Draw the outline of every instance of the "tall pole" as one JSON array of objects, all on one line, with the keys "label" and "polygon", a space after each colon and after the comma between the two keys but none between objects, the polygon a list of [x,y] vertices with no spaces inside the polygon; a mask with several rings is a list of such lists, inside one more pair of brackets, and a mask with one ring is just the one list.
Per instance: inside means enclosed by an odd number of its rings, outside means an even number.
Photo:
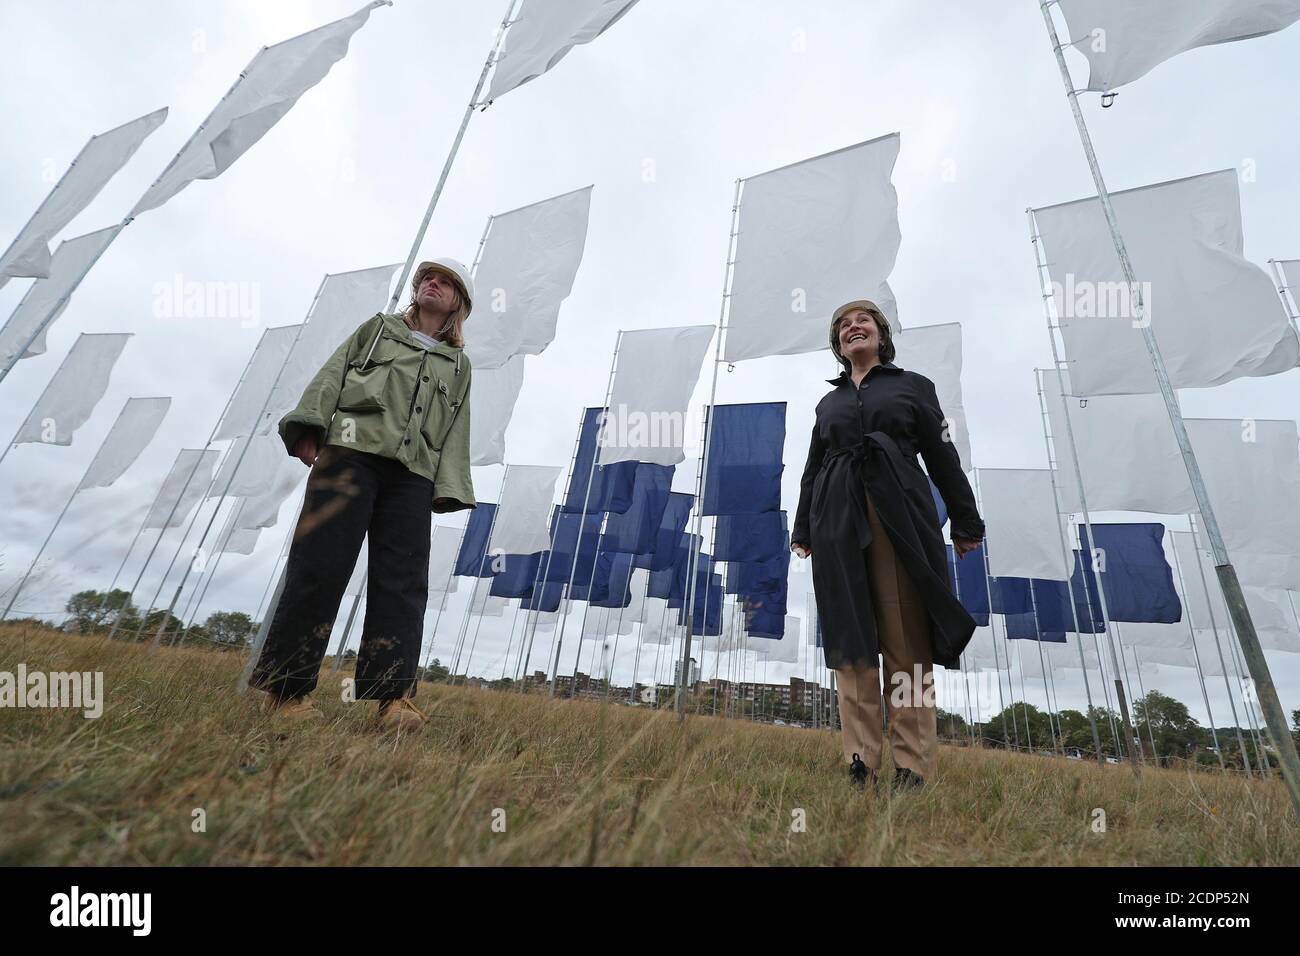
[{"label": "tall pole", "polygon": [[[1099,766],[1106,767],[1095,717],[1086,661],[1082,650],[1082,633],[1079,626],[1078,613],[1072,589],[1072,582],[1066,582],[1076,639],[1076,646],[1078,651],[1088,706],[1088,717]],[[1048,469],[1057,515],[1061,513],[1061,502],[1055,478],[1057,463],[1052,444],[1049,427],[1048,410],[1042,385],[1041,370],[1035,369],[1035,381],[1039,399],[1041,420],[1043,425],[1045,446],[1048,457]],[[1058,519],[1057,527],[1063,563],[1068,569],[1071,563],[1064,532]],[[1081,578],[1086,576],[1081,572]]]},{"label": "tall pole", "polygon": [[718,379],[718,368],[721,363],[722,343],[728,311],[736,238],[740,199],[743,180],[737,177],[735,183],[727,250],[715,341],[715,353],[711,378],[710,396],[706,410],[704,437],[697,476],[696,499],[694,503],[694,530],[688,540],[687,614],[681,667],[675,695],[675,707],[680,721],[684,720],[685,712],[683,700],[685,688],[690,676],[690,658],[696,571],[699,550],[692,545],[695,540],[703,541],[702,530],[704,495],[707,485],[707,471]]},{"label": "tall pole", "polygon": [[1207,712],[1214,749],[1222,770],[1226,769],[1224,764],[1221,746],[1218,739],[1216,727],[1205,681],[1205,676],[1195,638],[1195,629],[1188,605],[1188,590],[1181,568],[1176,541],[1169,531],[1171,550],[1174,560],[1174,569],[1184,604],[1184,614],[1193,651],[1204,702]]},{"label": "tall pole", "polygon": [[[1096,547],[1081,469],[1065,387],[1060,373],[1061,363],[1052,322],[1052,294],[1046,283],[1047,264],[1043,257],[1033,210],[1027,210],[1031,240],[1034,249],[1036,270],[1039,279],[1049,340],[1060,386],[1059,390],[1066,430],[1066,435],[1075,474],[1080,506],[1087,532],[1090,549]],[[1133,748],[1134,738],[1126,693],[1120,676],[1121,672],[1114,640],[1109,623],[1110,619],[1104,589],[1099,588],[1099,598],[1115,684],[1115,688],[1125,735],[1124,747],[1135,774],[1139,772],[1139,759]]]},{"label": "tall pole", "polygon": [[478,101],[491,68],[497,59],[502,40],[511,22],[517,0],[509,0],[506,12],[498,27],[494,44],[483,66],[473,93],[466,107],[452,145],[442,168],[433,193],[417,231],[388,307],[390,313],[396,308],[402,291],[409,277],[430,222],[460,147],[471,117],[476,109],[487,104]]},{"label": "tall pole", "polygon": [[[554,660],[554,677],[551,682],[550,696],[555,698],[560,670],[560,658],[562,651],[564,634],[572,599],[571,593],[577,563],[581,550],[585,521],[590,503],[590,495],[601,447],[620,345],[623,334],[622,329],[618,330],[607,380],[607,387],[601,405],[584,495],[584,500],[579,519],[564,601],[557,632]],[[563,504],[556,524],[558,537],[559,526],[563,516]],[[581,648],[581,633],[579,639],[579,655]]]},{"label": "tall pole", "polygon": [[[1149,321],[1143,321],[1140,328],[1183,460],[1213,554],[1215,569],[1255,691],[1291,797],[1295,815],[1300,817],[1300,758],[1237,575],[1229,555],[1183,420],[1177,397],[1168,375],[1162,355]],[[1085,154],[1126,282],[1135,291],[1139,314],[1145,316],[1140,290],[1067,65],[1051,12],[1051,0],[1040,0],[1040,7]]]}]

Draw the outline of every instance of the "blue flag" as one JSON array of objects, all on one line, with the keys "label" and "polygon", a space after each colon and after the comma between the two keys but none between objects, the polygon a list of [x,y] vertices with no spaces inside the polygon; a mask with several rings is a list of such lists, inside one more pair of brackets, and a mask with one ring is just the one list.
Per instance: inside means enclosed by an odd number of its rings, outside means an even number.
[{"label": "blue flag", "polygon": [[454,570],[454,575],[469,577],[486,577],[491,575],[490,562],[485,560],[487,545],[497,505],[492,503],[479,502],[469,515],[467,525],[461,541]]},{"label": "blue flag", "polygon": [[779,510],[785,426],[786,403],[714,405],[706,466],[704,496],[702,515],[752,514]]}]

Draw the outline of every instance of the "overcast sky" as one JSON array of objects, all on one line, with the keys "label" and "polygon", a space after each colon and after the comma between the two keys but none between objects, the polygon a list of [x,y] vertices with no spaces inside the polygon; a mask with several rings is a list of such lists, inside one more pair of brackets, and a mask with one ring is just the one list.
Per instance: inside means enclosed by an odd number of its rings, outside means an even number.
[{"label": "overcast sky", "polygon": [[[892,282],[904,326],[960,321],[965,343],[964,395],[977,467],[1045,467],[1046,455],[1032,369],[1051,364],[1024,210],[1090,195],[1090,181],[1035,0],[1004,3],[733,0],[644,0],[602,38],[574,50],[557,68],[474,115],[422,251],[471,261],[488,215],[594,183],[586,253],[551,347],[527,361],[526,382],[506,440],[511,463],[567,465],[581,407],[601,403],[616,330],[716,322],[735,179],[898,130],[903,144],[895,175],[903,240]],[[322,275],[403,260],[506,3],[401,1],[374,12],[344,60],[257,145],[216,181],[197,181],[161,209],[140,216],[95,267],[49,335],[47,355],[23,361],[1,385],[0,432],[12,434],[80,331],[133,332],[105,398],[69,447],[21,445],[0,464],[2,583],[20,576],[128,396],[171,395],[175,403],[153,443],[117,485],[80,494],[47,551],[53,564],[21,599],[19,611],[57,613],[73,590],[106,587],[178,447],[202,447],[264,327],[301,322]],[[166,105],[171,116],[63,237],[117,223],[260,48],[355,11],[361,1],[132,0],[111,5],[63,0],[11,0],[0,7],[0,108],[11,132],[0,139],[0,244],[7,244],[89,136]],[[1300,30],[1183,54],[1124,90],[1111,110],[1084,103],[1112,190],[1232,167],[1251,171],[1241,184],[1246,253],[1255,262],[1299,257],[1300,137],[1293,121]],[[814,407],[835,369],[829,352],[749,361],[719,375],[718,400],[788,402],[783,507],[793,511]],[[1295,373],[1181,393],[1187,416],[1295,418],[1300,388]],[[258,295],[259,320],[154,318],[153,287],[181,275],[185,281],[248,282]],[[201,611],[257,608],[298,501],[292,498],[253,556],[226,556]],[[1200,691],[1190,670],[1163,667],[1152,685],[1178,696],[1204,721]],[[498,677],[506,638],[500,621],[486,622],[472,670]],[[1284,707],[1300,708],[1300,655],[1273,655]],[[180,535],[169,532],[136,600],[146,603]],[[446,660],[462,610],[457,596],[444,616],[434,653]],[[1083,687],[1077,670],[1056,675],[1060,704],[1080,707]],[[477,497],[494,502],[502,467],[474,469]],[[8,315],[29,283],[16,279],[0,292],[0,313]],[[695,446],[689,446],[674,488],[693,490]],[[696,425],[711,379],[707,361],[689,418]],[[1221,680],[1210,692],[1217,724],[1229,723]],[[792,578],[791,609],[799,612],[810,577]],[[623,644],[616,680],[631,675]],[[805,669],[769,667],[769,680]],[[1081,85],[1087,70],[1081,56],[1071,62]]]}]

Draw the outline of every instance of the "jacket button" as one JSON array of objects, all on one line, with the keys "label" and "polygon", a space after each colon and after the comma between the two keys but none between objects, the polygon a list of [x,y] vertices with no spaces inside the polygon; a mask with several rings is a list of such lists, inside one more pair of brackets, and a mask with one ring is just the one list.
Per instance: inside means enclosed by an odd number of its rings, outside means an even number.
[{"label": "jacket button", "polygon": [[423,376],[422,379],[423,382],[427,382],[429,381],[429,377],[427,376]]},{"label": "jacket button", "polygon": [[409,445],[410,443],[410,439],[408,438],[409,439],[404,439],[403,444],[405,445]]},{"label": "jacket button", "polygon": [[416,409],[417,412],[422,412],[422,406],[417,406]]}]

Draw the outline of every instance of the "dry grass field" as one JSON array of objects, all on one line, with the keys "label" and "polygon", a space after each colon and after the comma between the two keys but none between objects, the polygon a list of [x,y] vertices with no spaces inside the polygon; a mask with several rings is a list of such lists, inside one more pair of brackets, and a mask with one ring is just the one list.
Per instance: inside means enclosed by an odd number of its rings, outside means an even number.
[{"label": "dry grass field", "polygon": [[[697,716],[680,724],[673,713],[440,685],[423,684],[417,699],[432,720],[419,734],[398,736],[373,728],[373,704],[345,704],[335,683],[324,680],[315,698],[328,720],[284,725],[233,692],[242,662],[235,654],[184,648],[149,654],[144,646],[9,626],[0,628],[0,671],[103,671],[105,684],[104,714],[87,720],[79,710],[0,709],[0,864],[161,865],[752,865],[1294,865],[1300,862],[1300,829],[1287,821],[1289,806],[1283,785],[1201,772],[1147,769],[1137,779],[1127,767],[944,746],[938,776],[922,791],[892,796],[851,791],[832,733]],[[194,832],[195,810],[202,809],[207,829]],[[1105,813],[1105,832],[1092,826],[1098,807]]]}]

